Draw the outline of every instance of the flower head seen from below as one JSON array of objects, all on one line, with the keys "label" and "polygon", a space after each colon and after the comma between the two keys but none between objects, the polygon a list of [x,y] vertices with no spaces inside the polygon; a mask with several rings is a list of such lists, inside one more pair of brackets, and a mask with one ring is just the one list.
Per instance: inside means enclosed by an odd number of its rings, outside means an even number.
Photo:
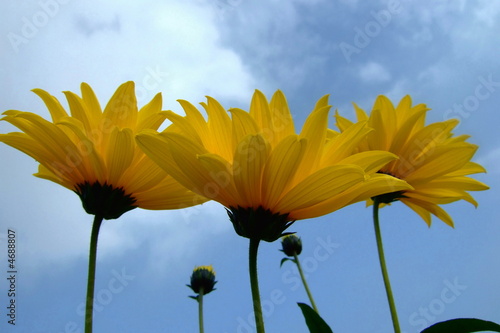
[{"label": "flower head seen from below", "polygon": [[[481,165],[471,161],[478,147],[466,141],[469,137],[465,135],[454,136],[452,131],[459,121],[452,119],[425,125],[426,113],[429,109],[423,104],[412,106],[411,96],[405,96],[395,108],[392,103],[386,96],[379,96],[376,101],[369,116],[354,103],[358,121],[368,122],[368,126],[374,129],[359,145],[359,151],[385,150],[400,157],[379,169],[378,173],[391,175],[407,182],[414,188],[400,191],[394,191],[374,197],[381,204],[389,204],[395,201],[401,201],[413,210],[430,226],[432,213],[447,224],[453,227],[453,220],[446,211],[438,205],[450,203],[463,199],[477,207],[477,203],[467,191],[476,191],[487,190],[489,186],[467,176],[486,171]],[[347,131],[356,124],[337,114],[337,126],[342,132]]]},{"label": "flower head seen from below", "polygon": [[27,154],[39,162],[39,169],[35,176],[53,181],[77,193],[81,199],[85,210],[90,214],[98,215],[106,219],[115,219],[127,211],[137,207],[148,209],[176,209],[203,203],[206,199],[187,190],[149,159],[137,146],[134,139],[136,133],[145,129],[156,130],[166,118],[166,112],[161,110],[162,99],[159,93],[146,105],[138,111],[134,82],[126,82],[119,87],[103,110],[90,86],[85,83],[81,85],[82,97],[70,92],[64,92],[70,109],[69,115],[59,101],[44,90],[38,89],[33,90],[43,101],[50,112],[52,118],[51,122],[34,113],[11,110],[5,112],[3,119],[23,131],[0,135],[0,141],[5,143]]},{"label": "flower head seen from below", "polygon": [[[213,288],[217,282],[215,279],[215,272],[212,266],[199,266],[195,267],[191,276],[190,281],[190,285],[186,285],[190,288],[197,294],[201,294],[205,295],[217,289]],[[196,299],[196,297],[190,296],[192,298]]]},{"label": "flower head seen from below", "polygon": [[230,109],[230,114],[213,98],[207,96],[208,102],[202,104],[208,116],[207,121],[197,108],[185,101],[179,101],[187,116],[181,116],[171,112],[167,116],[173,124],[161,133],[145,130],[137,136],[137,142],[147,155],[182,184],[192,191],[221,203],[226,207],[236,232],[241,236],[271,242],[282,236],[285,229],[296,220],[315,217],[330,213],[351,203],[356,199],[360,201],[375,195],[387,192],[391,189],[402,190],[410,188],[407,183],[387,175],[375,175],[376,170],[396,158],[393,154],[385,152],[369,152],[352,155],[354,145],[350,142],[359,142],[370,130],[361,123],[345,133],[332,134],[328,127],[329,104],[327,95],[320,99],[306,120],[300,134],[296,134],[293,120],[284,95],[278,90],[269,102],[258,89],[253,96],[249,112],[239,109]]}]

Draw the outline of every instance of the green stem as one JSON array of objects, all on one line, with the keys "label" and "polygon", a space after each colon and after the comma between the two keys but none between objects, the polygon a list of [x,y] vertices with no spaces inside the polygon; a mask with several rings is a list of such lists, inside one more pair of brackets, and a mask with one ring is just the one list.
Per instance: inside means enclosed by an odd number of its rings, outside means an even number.
[{"label": "green stem", "polygon": [[307,294],[314,310],[319,314],[319,312],[315,303],[311,292],[306,281],[300,262],[297,255],[294,252],[294,257],[296,265],[297,265],[298,269],[300,275]]},{"label": "green stem", "polygon": [[249,267],[250,279],[254,311],[257,333],[265,333],[264,323],[263,318],[260,297],[258,281],[257,266],[257,256],[260,239],[250,239],[249,254]]},{"label": "green stem", "polygon": [[380,264],[382,272],[387,297],[391,313],[392,320],[395,333],[400,333],[401,331],[400,327],[393,295],[386,265],[383,247],[378,213],[379,211],[379,202],[375,197],[373,207],[373,215],[375,231],[378,251]]},{"label": "green stem", "polygon": [[203,292],[204,292],[203,288],[200,288],[199,293],[199,294],[197,297],[198,304],[199,320],[199,331],[200,333],[204,333],[203,307]]},{"label": "green stem", "polygon": [[94,296],[95,278],[96,264],[97,244],[99,231],[103,220],[103,217],[95,215],[91,235],[89,255],[89,266],[88,270],[87,293],[86,299],[85,318],[85,333],[92,333],[93,321],[93,310]]}]

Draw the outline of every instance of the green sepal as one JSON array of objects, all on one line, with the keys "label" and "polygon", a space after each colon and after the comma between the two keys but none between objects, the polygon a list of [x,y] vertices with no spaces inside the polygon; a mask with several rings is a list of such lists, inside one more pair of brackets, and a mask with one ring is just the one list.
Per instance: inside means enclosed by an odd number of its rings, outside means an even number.
[{"label": "green sepal", "polygon": [[80,197],[83,207],[88,214],[96,215],[108,220],[111,219],[116,219],[126,212],[138,207],[136,204],[136,200],[132,195],[125,193],[124,189],[120,187],[116,188],[110,184],[104,183],[104,186],[98,182],[91,183],[87,182],[76,185],[74,192]]},{"label": "green sepal", "polygon": [[295,263],[296,263],[295,259],[287,258],[283,258],[280,263],[280,268],[282,267],[283,263],[287,261],[291,261]]},{"label": "green sepal", "polygon": [[297,303],[301,309],[303,314],[310,333],[333,333],[332,329],[328,325],[319,315],[316,311],[315,311],[308,305],[304,303]]},{"label": "green sepal", "polygon": [[278,239],[291,233],[283,231],[295,222],[295,220],[291,221],[288,217],[288,214],[272,213],[269,209],[265,209],[261,206],[256,208],[250,207],[244,208],[239,206],[237,207],[230,207],[226,210],[235,230],[238,235],[251,239],[257,239],[269,242],[273,242]]},{"label": "green sepal", "polygon": [[198,301],[198,296],[188,296],[188,297],[193,299],[197,301]]},{"label": "green sepal", "polygon": [[457,318],[437,323],[421,331],[421,333],[446,333],[450,332],[457,333],[466,333],[487,331],[500,332],[500,325],[493,322],[479,319],[471,318]]}]

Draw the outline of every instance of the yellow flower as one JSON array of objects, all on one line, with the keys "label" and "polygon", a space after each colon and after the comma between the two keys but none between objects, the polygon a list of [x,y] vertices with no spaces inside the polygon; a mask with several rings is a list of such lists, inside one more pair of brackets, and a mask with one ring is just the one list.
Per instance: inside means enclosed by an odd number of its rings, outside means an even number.
[{"label": "yellow flower", "polygon": [[300,134],[295,133],[294,124],[284,95],[278,90],[269,103],[260,91],[255,91],[248,113],[240,109],[230,109],[231,117],[215,99],[208,97],[208,102],[202,104],[208,115],[208,122],[193,105],[185,101],[179,101],[185,112],[185,118],[170,112],[167,117],[174,124],[162,133],[145,131],[137,136],[138,145],[157,163],[182,184],[192,191],[221,203],[226,207],[237,233],[242,236],[270,241],[276,240],[293,221],[327,214],[351,203],[354,198],[361,200],[386,192],[390,189],[401,190],[410,188],[406,183],[386,175],[367,176],[366,172],[372,174],[396,156],[385,152],[368,152],[351,156],[350,141],[357,142],[370,131],[361,123],[345,133],[334,136],[327,128],[329,107],[327,95],[320,99],[306,121]]},{"label": "yellow flower", "polygon": [[64,92],[72,115],[67,113],[59,101],[44,90],[38,89],[33,90],[43,101],[49,110],[52,118],[52,123],[33,113],[13,110],[5,111],[3,119],[23,131],[0,135],[0,141],[5,143],[29,155],[40,163],[38,172],[35,176],[53,181],[77,193],[80,197],[87,212],[107,219],[116,218],[125,212],[136,207],[148,209],[171,209],[187,207],[207,200],[187,190],[149,159],[137,146],[134,139],[136,133],[145,129],[156,130],[166,118],[166,112],[161,110],[162,99],[159,93],[150,102],[138,111],[133,82],[126,82],[118,88],[103,111],[92,89],[85,83],[81,84],[82,98],[71,92]]},{"label": "yellow flower", "polygon": [[[432,213],[447,224],[453,227],[453,220],[439,205],[453,202],[463,199],[477,207],[477,203],[467,191],[475,191],[486,190],[489,186],[466,176],[477,173],[486,172],[484,168],[471,160],[478,147],[465,141],[470,137],[465,135],[453,136],[452,131],[459,121],[453,119],[441,122],[425,125],[426,113],[429,109],[423,104],[412,106],[411,96],[405,96],[396,108],[386,96],[379,96],[376,101],[369,116],[354,103],[358,121],[368,122],[368,126],[374,129],[359,145],[359,151],[383,150],[396,154],[399,158],[380,168],[379,173],[391,175],[409,183],[413,189],[392,192],[376,197],[380,203],[385,204],[399,200],[416,212],[430,226]],[[336,114],[337,126],[342,131],[347,131],[356,124]]]}]

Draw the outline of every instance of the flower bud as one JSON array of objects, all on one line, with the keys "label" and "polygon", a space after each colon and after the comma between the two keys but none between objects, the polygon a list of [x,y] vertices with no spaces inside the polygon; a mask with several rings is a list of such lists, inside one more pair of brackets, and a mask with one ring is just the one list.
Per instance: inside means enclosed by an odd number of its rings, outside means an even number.
[{"label": "flower bud", "polygon": [[218,282],[215,279],[215,272],[211,265],[209,266],[201,266],[195,267],[191,276],[191,284],[186,286],[190,287],[196,294],[204,293],[202,294],[205,295],[209,293],[214,290],[215,290],[214,285]]},{"label": "flower bud", "polygon": [[301,239],[294,234],[290,234],[283,237],[282,238],[282,249],[281,251],[285,253],[288,256],[293,257],[294,255],[298,255],[301,253],[302,249],[302,244]]}]

